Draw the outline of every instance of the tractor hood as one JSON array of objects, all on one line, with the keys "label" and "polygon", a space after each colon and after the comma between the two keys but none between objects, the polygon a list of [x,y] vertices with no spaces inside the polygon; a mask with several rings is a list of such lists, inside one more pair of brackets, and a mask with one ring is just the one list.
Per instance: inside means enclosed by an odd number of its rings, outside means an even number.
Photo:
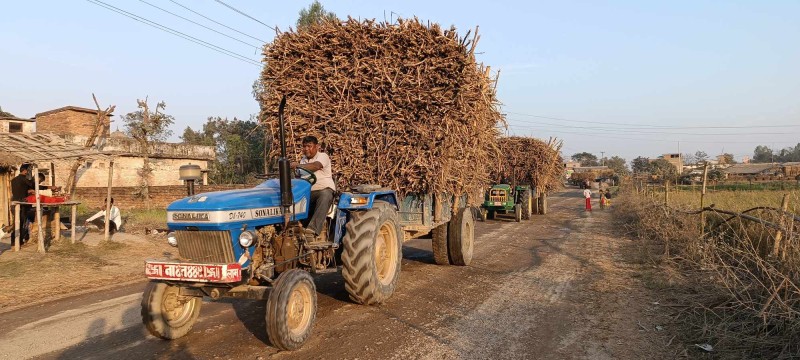
[{"label": "tractor hood", "polygon": [[[200,224],[246,222],[255,221],[262,224],[266,220],[277,220],[282,219],[282,210],[280,206],[280,188],[278,179],[271,179],[251,189],[232,190],[202,193],[175,201],[167,207],[167,222],[172,224],[181,223],[191,223]],[[294,213],[297,218],[304,218],[309,206],[310,183],[304,180],[296,179],[291,181],[294,200]]]}]

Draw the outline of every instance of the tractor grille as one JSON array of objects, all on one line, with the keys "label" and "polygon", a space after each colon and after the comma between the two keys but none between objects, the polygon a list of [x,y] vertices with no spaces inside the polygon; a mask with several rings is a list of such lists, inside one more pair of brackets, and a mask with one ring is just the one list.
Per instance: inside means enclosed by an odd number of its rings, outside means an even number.
[{"label": "tractor grille", "polygon": [[188,261],[203,263],[231,263],[235,262],[233,252],[230,231],[175,231],[180,256]]},{"label": "tractor grille", "polygon": [[506,202],[507,200],[507,195],[506,191],[502,190],[491,190],[490,193],[489,200],[493,202]]}]

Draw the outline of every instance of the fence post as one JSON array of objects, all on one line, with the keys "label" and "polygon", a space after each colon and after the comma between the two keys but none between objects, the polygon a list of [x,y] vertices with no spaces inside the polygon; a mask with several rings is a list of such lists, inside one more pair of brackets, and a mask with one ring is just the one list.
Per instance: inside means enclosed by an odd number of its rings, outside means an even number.
[{"label": "fence post", "polygon": [[701,236],[705,235],[704,234],[705,220],[705,212],[701,210],[704,208],[704,199],[706,191],[707,181],[708,168],[708,164],[706,161],[704,164],[703,177],[702,188],[700,198],[700,204],[701,212],[700,216],[701,226]]},{"label": "fence post", "polygon": [[665,194],[664,197],[664,205],[667,206],[669,205],[669,180],[665,180],[664,187]]},{"label": "fence post", "polygon": [[[773,257],[777,257],[780,252],[780,247],[783,235],[782,229],[778,229],[776,233],[775,238],[772,254]],[[788,194],[784,194],[782,201],[781,207],[782,213],[780,214],[780,218],[779,223],[782,228],[785,223],[785,214],[784,212],[788,210]]]}]

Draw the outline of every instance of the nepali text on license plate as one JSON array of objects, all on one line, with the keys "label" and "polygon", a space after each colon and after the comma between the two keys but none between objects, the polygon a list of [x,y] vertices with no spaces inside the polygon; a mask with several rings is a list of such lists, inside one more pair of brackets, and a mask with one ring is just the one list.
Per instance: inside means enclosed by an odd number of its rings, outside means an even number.
[{"label": "nepali text on license plate", "polygon": [[146,262],[145,272],[147,277],[153,279],[207,282],[236,282],[241,280],[241,265],[236,263],[232,264],[201,264],[179,263],[170,263],[150,262]]},{"label": "nepali text on license plate", "polygon": [[495,207],[496,206],[499,206],[503,204],[502,202],[494,202]]}]

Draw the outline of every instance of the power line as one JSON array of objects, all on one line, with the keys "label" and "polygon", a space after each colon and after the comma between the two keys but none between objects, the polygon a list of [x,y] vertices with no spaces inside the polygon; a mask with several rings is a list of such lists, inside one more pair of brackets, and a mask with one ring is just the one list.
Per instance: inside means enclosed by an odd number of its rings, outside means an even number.
[{"label": "power line", "polygon": [[148,2],[144,0],[138,0],[141,2],[167,13],[199,26],[236,41],[243,44],[250,46],[256,49],[260,49],[260,46],[254,45],[242,40],[224,33],[217,30],[194,21],[157,6]]},{"label": "power line", "polygon": [[[654,139],[650,138],[634,138],[614,136],[611,136],[604,134],[580,132],[544,129],[538,127],[530,126],[508,125],[509,128],[523,131],[527,130],[528,131],[539,130],[543,133],[559,133],[583,136],[588,136],[603,139],[616,139],[637,141],[656,142],[664,142],[673,143],[677,140]],[[763,144],[765,141],[711,141],[703,139],[699,140],[679,140],[682,142],[695,143],[741,144]]]},{"label": "power line", "polygon": [[273,27],[253,17],[246,13],[235,8],[220,0],[214,0],[218,3],[242,15],[261,24],[274,31],[276,31],[277,30]]},{"label": "power line", "polygon": [[216,24],[238,33],[245,36],[258,41],[262,43],[267,43],[267,41],[248,34],[226,25],[221,23],[206,16],[186,6],[181,4],[174,0],[168,0],[175,4],[199,16]]},{"label": "power line", "polygon": [[118,8],[99,0],[85,0],[91,3],[130,18],[134,20],[174,35],[228,56],[255,66],[261,67],[261,63],[245,56],[199,39],[139,16]]},{"label": "power line", "polygon": [[724,129],[729,128],[733,129],[738,128],[768,128],[772,127],[776,128],[787,127],[800,127],[800,125],[764,125],[742,126],[688,126],[684,127],[678,126],[656,125],[638,124],[640,125],[621,123],[578,120],[529,114],[512,112],[507,112],[507,114],[530,117],[540,118],[552,120],[571,122],[611,125],[616,125],[634,129],[647,129],[651,128],[664,129]]},{"label": "power line", "polygon": [[542,122],[529,121],[517,120],[522,122],[555,126],[566,128],[583,129],[610,132],[621,132],[629,134],[655,134],[678,135],[701,136],[734,136],[757,135],[790,135],[793,133],[756,133],[752,132],[744,133],[697,133],[679,132],[657,131],[649,131],[627,130],[624,128],[591,127],[583,126],[574,126]]}]

